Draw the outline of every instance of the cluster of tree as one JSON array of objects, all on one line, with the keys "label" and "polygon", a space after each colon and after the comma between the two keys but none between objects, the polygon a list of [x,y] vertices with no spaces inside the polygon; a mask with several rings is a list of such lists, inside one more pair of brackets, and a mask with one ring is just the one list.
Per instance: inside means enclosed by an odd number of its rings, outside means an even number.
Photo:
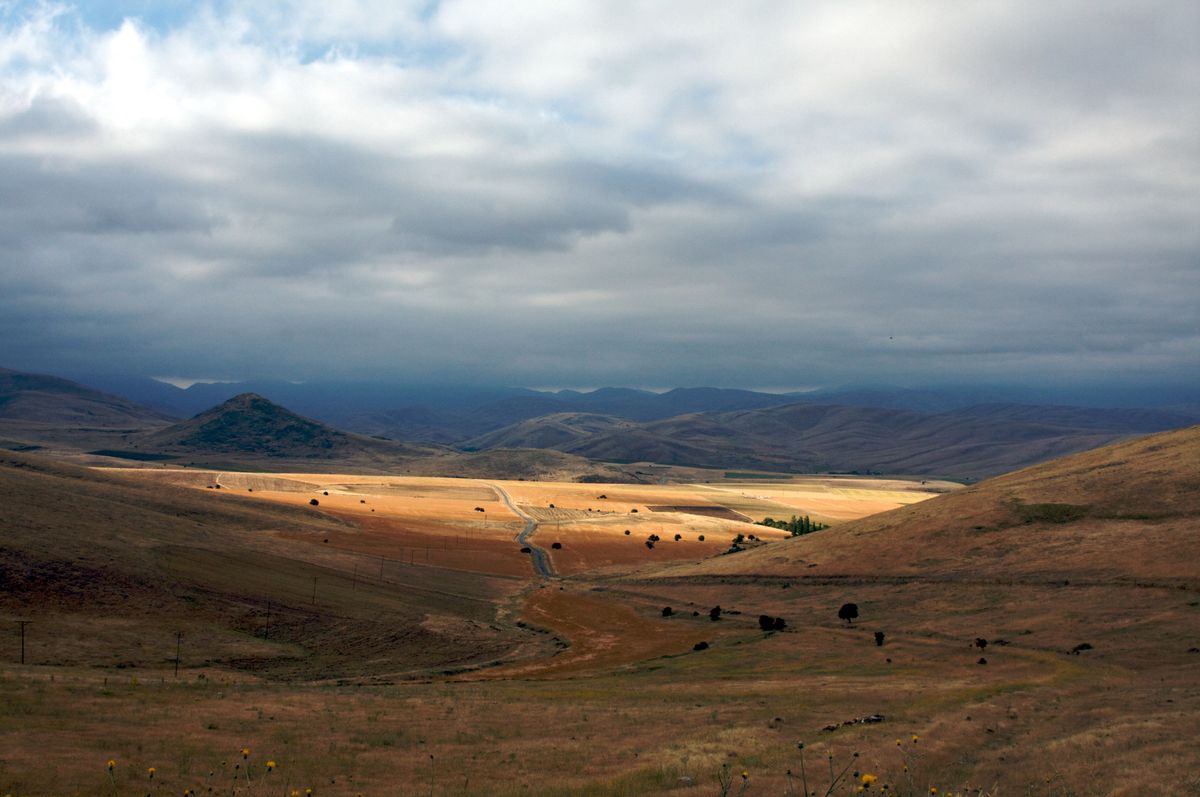
[{"label": "cluster of tree", "polygon": [[820,522],[812,521],[807,514],[802,517],[792,516],[790,520],[776,520],[769,517],[757,524],[791,532],[794,537],[828,528],[828,525]]}]

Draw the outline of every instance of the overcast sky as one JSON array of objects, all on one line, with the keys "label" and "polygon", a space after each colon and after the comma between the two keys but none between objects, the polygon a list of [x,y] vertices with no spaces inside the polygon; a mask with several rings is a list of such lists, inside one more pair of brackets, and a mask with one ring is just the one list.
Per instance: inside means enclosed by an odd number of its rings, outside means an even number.
[{"label": "overcast sky", "polygon": [[204,378],[386,378],[561,385],[797,387],[849,383],[1184,381],[1200,374],[1200,5],[1195,0],[1042,2],[441,2],[354,1],[50,3],[0,1],[0,366],[48,372],[92,370]]}]

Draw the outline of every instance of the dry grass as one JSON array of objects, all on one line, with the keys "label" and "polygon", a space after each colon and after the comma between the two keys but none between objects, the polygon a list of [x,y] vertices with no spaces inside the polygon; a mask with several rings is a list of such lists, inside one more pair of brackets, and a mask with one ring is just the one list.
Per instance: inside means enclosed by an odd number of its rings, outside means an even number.
[{"label": "dry grass", "polygon": [[[804,741],[810,785],[830,755],[905,792],[907,762],[915,792],[1057,795],[1196,794],[1200,693],[1195,677],[1200,641],[1200,589],[1185,568],[1196,540],[1196,442],[1167,440],[997,482],[801,539],[671,570],[593,570],[545,582],[488,576],[436,560],[427,567],[389,563],[386,579],[364,579],[354,563],[475,522],[487,486],[392,483],[389,495],[366,493],[373,479],[296,476],[321,487],[319,510],[307,506],[308,494],[269,485],[278,496],[113,481],[29,460],[3,467],[4,615],[31,616],[25,666],[17,665],[15,626],[0,646],[0,795],[102,795],[114,793],[104,762],[114,758],[117,793],[177,794],[214,785],[224,793],[370,795],[717,795],[722,765],[747,773],[746,795],[784,794]],[[700,503],[695,488],[507,483],[520,503],[585,513],[563,521],[564,550],[604,551],[621,523],[733,523],[713,518],[621,512],[620,507]],[[1005,544],[989,548],[972,527],[985,516],[1004,526]],[[1080,517],[1043,510],[1022,514],[1011,499],[1027,507],[1061,502],[1092,507]],[[262,636],[262,601],[278,599],[277,635]],[[509,544],[520,523],[508,514],[491,542]],[[837,619],[838,606],[852,600],[861,611],[853,626]],[[175,629],[185,631],[180,678],[173,673]],[[759,614],[785,618],[783,632],[761,633]],[[233,768],[246,746],[252,781]],[[305,604],[316,574],[320,600]],[[883,722],[845,724],[878,712]],[[612,516],[596,515],[600,493]],[[489,525],[504,512],[488,503]],[[1072,485],[1103,476],[1085,491]]]}]

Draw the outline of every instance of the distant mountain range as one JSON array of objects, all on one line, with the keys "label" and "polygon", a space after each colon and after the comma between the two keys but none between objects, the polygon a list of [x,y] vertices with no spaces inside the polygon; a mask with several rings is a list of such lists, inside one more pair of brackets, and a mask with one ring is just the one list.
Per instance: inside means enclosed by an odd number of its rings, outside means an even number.
[{"label": "distant mountain range", "polygon": [[[532,477],[549,472],[599,477],[598,462],[660,464],[798,472],[821,471],[904,474],[978,479],[1135,435],[1188,426],[1200,422],[1200,412],[1189,409],[1115,409],[972,402],[973,392],[904,391],[846,394],[849,404],[817,403],[813,394],[785,395],[717,388],[682,388],[662,393],[620,388],[550,393],[508,388],[446,388],[367,385],[264,383],[270,397],[251,392],[225,396],[235,385],[195,385],[185,391],[153,380],[125,380],[143,396],[156,390],[155,408],[55,377],[0,371],[0,437],[16,444],[48,442],[152,459],[279,466],[316,461],[380,470],[403,467],[454,473],[504,472],[506,458],[514,475]],[[178,412],[179,405],[222,396],[190,419],[175,423],[163,410]],[[853,404],[866,396],[942,409],[936,412]],[[629,470],[606,470],[615,481],[629,476]],[[280,406],[280,396],[292,396],[299,405]]]}]

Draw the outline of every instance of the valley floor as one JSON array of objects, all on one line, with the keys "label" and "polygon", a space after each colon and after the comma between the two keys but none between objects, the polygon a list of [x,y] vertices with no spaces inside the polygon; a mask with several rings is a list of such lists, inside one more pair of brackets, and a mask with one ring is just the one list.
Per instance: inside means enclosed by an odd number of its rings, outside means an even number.
[{"label": "valley floor", "polygon": [[[241,512],[236,532],[211,542],[167,526],[136,544],[153,551],[136,571],[184,598],[165,606],[127,585],[96,607],[63,598],[33,606],[7,590],[4,614],[27,618],[26,663],[0,667],[0,794],[26,795],[204,794],[427,795],[718,795],[727,776],[736,795],[826,794],[832,772],[843,776],[831,793],[850,794],[868,773],[895,794],[1200,794],[1199,585],[1035,579],[1016,581],[966,574],[900,578],[804,571],[785,575],[666,575],[657,564],[692,561],[727,549],[734,533],[779,540],[785,534],[698,508],[710,505],[753,519],[801,512],[830,522],[927,497],[912,483],[799,480],[789,484],[591,485],[299,474],[232,474],[145,469],[119,478],[167,496],[180,513]],[[539,525],[531,541],[549,553],[556,576],[538,579],[513,538],[525,525],[500,499],[498,485]],[[24,561],[50,561],[36,534],[53,523],[27,508],[10,541]],[[0,659],[17,662],[16,636],[0,643]],[[761,631],[760,615],[785,619],[783,630]],[[838,620],[840,605],[857,603],[856,622]],[[188,621],[177,668],[175,630]]]}]

